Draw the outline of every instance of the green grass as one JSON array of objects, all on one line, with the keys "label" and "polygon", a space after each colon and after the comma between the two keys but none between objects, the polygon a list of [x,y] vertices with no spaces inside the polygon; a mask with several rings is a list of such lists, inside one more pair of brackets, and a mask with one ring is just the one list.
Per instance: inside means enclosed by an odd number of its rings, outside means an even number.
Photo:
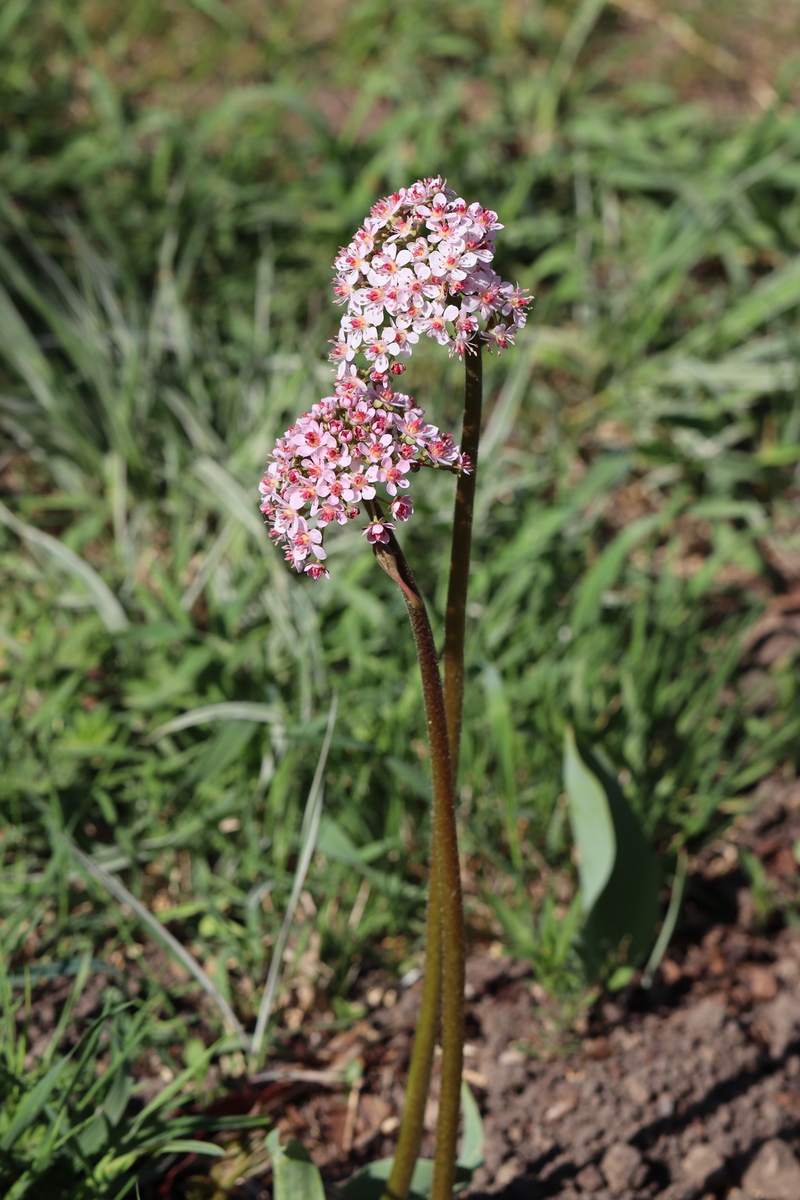
[{"label": "green grass", "polygon": [[[460,808],[462,836],[475,880],[467,919],[487,933],[481,880],[508,894],[535,888],[540,869],[568,869],[560,748],[567,721],[603,747],[660,854],[700,844],[771,771],[795,771],[800,699],[791,659],[769,668],[774,704],[759,710],[742,691],[742,635],[773,592],[792,582],[776,573],[771,546],[797,547],[800,119],[791,108],[725,118],[637,75],[615,14],[597,4],[332,5],[311,22],[305,5],[173,5],[6,5],[0,18],[0,460],[0,856],[2,955],[17,973],[90,954],[146,981],[149,1040],[196,1003],[194,984],[177,985],[150,963],[148,929],[77,865],[61,835],[122,881],[200,962],[250,1029],[293,886],[303,813],[335,689],[341,701],[328,763],[320,838],[291,936],[295,953],[317,956],[321,1010],[377,958],[399,969],[414,960],[421,934],[428,786],[419,685],[400,600],[352,529],[330,538],[330,583],[294,578],[265,536],[254,491],[273,438],[327,389],[326,343],[339,320],[327,287],[333,255],[380,193],[440,170],[465,197],[494,205],[504,223],[498,269],[537,294],[529,326],[515,350],[487,365],[488,414],[478,494]],[[452,480],[419,477],[404,546],[441,624]],[[457,367],[420,348],[405,378],[439,425],[456,426],[461,383]],[[199,1032],[222,1029],[214,1009],[204,1009]]]}]

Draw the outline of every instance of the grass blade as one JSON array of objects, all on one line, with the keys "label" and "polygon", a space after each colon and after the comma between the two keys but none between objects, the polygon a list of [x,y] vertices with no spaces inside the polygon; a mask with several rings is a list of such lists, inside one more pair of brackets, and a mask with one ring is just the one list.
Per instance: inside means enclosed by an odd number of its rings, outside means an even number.
[{"label": "grass blade", "polygon": [[322,779],[332,739],[339,697],[334,693],[329,710],[328,725],[307,801],[300,836],[300,851],[291,895],[280,931],[275,944],[265,987],[252,1040],[251,1053],[255,1071],[261,1065],[260,1058],[266,1030],[271,1012],[285,948],[299,898],[314,851],[322,809],[323,797]]},{"label": "grass blade", "polygon": [[18,519],[5,505],[0,502],[0,520],[25,541],[42,549],[60,566],[78,578],[86,585],[98,614],[109,632],[113,633],[129,628],[129,622],[124,610],[117,599],[95,570],[78,555],[56,538]]},{"label": "grass blade", "polygon": [[243,1047],[247,1050],[249,1043],[244,1029],[225,998],[195,958],[157,920],[130,892],[121,882],[95,862],[62,833],[56,831],[55,836],[65,844],[80,864],[113,895],[121,902],[128,905],[148,927],[153,936],[169,950],[193,976],[217,1006],[229,1031],[238,1034]]}]

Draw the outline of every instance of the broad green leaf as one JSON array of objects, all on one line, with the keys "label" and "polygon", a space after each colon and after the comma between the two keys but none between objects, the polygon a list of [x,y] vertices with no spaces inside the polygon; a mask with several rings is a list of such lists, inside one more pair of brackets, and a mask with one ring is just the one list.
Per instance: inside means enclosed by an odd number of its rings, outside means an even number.
[{"label": "broad green leaf", "polygon": [[569,804],[569,818],[578,855],[578,869],[585,913],[590,912],[609,880],[617,853],[615,830],[607,797],[599,780],[586,766],[578,751],[572,726],[567,726],[564,739],[564,782]]},{"label": "broad green leaf", "polygon": [[[385,1184],[391,1172],[394,1159],[388,1158],[368,1164],[344,1186],[344,1194],[347,1200],[381,1200]],[[429,1197],[433,1178],[433,1160],[418,1159],[412,1177],[408,1200],[425,1200]],[[457,1195],[469,1185],[473,1171],[465,1167],[456,1165],[456,1181],[453,1191]]]},{"label": "broad green leaf", "polygon": [[[587,916],[581,935],[580,952],[590,978],[601,975],[606,968],[620,965],[635,966],[651,946],[659,913],[659,872],[655,858],[634,814],[613,775],[588,748],[577,748],[573,731],[568,728],[565,739],[565,776],[572,817],[572,796],[580,796],[579,806],[583,815],[591,808],[604,814],[598,825],[600,849],[593,879],[595,900],[586,906]],[[582,859],[587,846],[591,862],[592,844],[583,825],[580,850]],[[597,883],[611,861],[611,869],[601,890],[597,890]],[[614,855],[610,853],[612,843],[608,829],[609,818],[613,827]]]},{"label": "broad green leaf", "polygon": [[462,1081],[461,1092],[461,1101],[463,1124],[462,1129],[461,1146],[458,1158],[458,1166],[470,1171],[474,1171],[483,1164],[484,1152],[484,1135],[482,1118],[475,1097],[467,1084]]},{"label": "broad green leaf", "polygon": [[[460,1193],[470,1182],[473,1172],[483,1163],[484,1145],[483,1123],[477,1103],[468,1085],[462,1082],[461,1099],[463,1118],[463,1127],[460,1152],[457,1160],[455,1194]],[[345,1185],[344,1193],[348,1200],[380,1200],[385,1182],[389,1177],[394,1159],[388,1158],[367,1165]],[[433,1175],[433,1164],[431,1160],[419,1159],[416,1164],[411,1182],[409,1200],[426,1200],[430,1193]]]},{"label": "broad green leaf", "polygon": [[290,1138],[283,1147],[280,1143],[280,1133],[276,1128],[267,1136],[266,1143],[271,1157],[274,1180],[273,1184],[274,1200],[325,1200],[324,1188],[318,1170],[311,1160],[307,1150],[298,1139]]}]

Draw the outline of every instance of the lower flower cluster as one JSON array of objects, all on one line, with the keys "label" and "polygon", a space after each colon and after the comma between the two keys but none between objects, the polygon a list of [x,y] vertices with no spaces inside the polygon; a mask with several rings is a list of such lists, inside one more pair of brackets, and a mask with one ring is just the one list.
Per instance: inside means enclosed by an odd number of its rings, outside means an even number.
[{"label": "lower flower cluster", "polygon": [[393,391],[383,380],[378,388],[353,375],[338,381],[333,395],[318,402],[279,438],[260,484],[261,508],[271,527],[270,536],[285,549],[285,558],[297,569],[317,578],[327,575],[322,530],[333,521],[342,524],[360,515],[360,504],[367,502],[371,519],[364,533],[370,543],[387,542],[395,523],[384,516],[384,509],[396,520],[406,521],[413,511],[412,501],[404,494],[409,482],[407,476],[422,465],[462,472],[470,470],[468,461],[449,436],[426,422],[424,413],[409,396]]}]

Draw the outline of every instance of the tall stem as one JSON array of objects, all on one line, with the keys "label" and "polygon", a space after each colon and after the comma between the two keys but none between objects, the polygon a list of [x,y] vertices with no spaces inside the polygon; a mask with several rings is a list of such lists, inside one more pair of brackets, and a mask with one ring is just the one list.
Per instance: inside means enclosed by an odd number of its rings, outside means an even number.
[{"label": "tall stem", "polygon": [[[439,1112],[431,1200],[451,1200],[455,1176],[463,1051],[464,937],[463,914],[455,816],[455,797],[447,722],[436,647],[424,602],[396,539],[392,536],[388,545],[377,544],[374,548],[378,563],[401,587],[412,627],[420,667],[430,749],[433,792],[432,876],[429,909],[429,929],[433,933],[437,909],[440,915],[439,936],[441,963],[429,964],[425,976],[435,975],[444,981],[442,1000],[442,1063]],[[427,1084],[430,1068],[428,1059],[427,1077],[424,1056],[432,1052],[436,1013],[430,1010],[421,1015],[412,1063],[414,1077]],[[384,1196],[388,1200],[405,1200],[413,1169],[404,1146],[403,1164],[397,1159]],[[408,1095],[403,1119],[409,1129],[420,1123],[414,1156],[416,1160],[422,1130],[419,1112],[409,1115]],[[414,1063],[421,1031],[424,1039],[416,1067]],[[414,1136],[410,1131],[405,1142],[411,1149]]]},{"label": "tall stem", "polygon": [[471,461],[471,473],[459,475],[456,490],[452,538],[451,559],[445,625],[444,654],[444,697],[453,770],[457,777],[461,734],[464,683],[464,655],[466,610],[470,565],[471,543],[482,407],[482,354],[478,344],[477,353],[466,356],[465,399],[461,448]]},{"label": "tall stem", "polygon": [[420,1008],[415,1032],[400,1130],[392,1169],[382,1200],[406,1200],[422,1140],[425,1110],[430,1088],[433,1058],[441,1017],[442,969],[442,914],[435,838],[432,838],[429,874],[429,891],[426,930],[425,970]]}]

